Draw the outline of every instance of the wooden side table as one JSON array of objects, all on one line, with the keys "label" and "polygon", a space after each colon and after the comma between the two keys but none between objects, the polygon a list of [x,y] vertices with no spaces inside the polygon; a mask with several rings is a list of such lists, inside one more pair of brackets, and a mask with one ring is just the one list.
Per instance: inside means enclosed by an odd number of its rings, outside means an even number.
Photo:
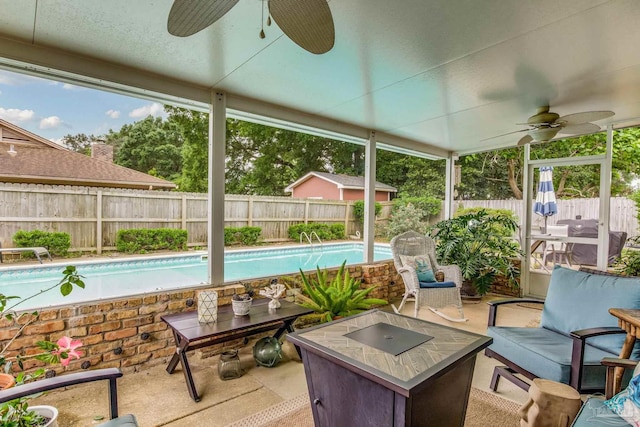
[{"label": "wooden side table", "polygon": [[[627,334],[619,356],[622,359],[628,359],[632,352],[636,339],[640,337],[640,310],[633,309],[612,308],[608,310],[610,314],[618,318],[618,323],[620,328],[626,331]],[[613,387],[614,393],[617,393],[621,388],[621,383],[624,372],[624,368],[616,368]]]},{"label": "wooden side table", "polygon": [[527,403],[520,408],[519,413],[521,417],[520,427],[537,426],[550,426],[567,427],[571,425],[582,405],[580,394],[574,389],[568,385],[545,379],[535,378],[529,389],[529,399]]}]

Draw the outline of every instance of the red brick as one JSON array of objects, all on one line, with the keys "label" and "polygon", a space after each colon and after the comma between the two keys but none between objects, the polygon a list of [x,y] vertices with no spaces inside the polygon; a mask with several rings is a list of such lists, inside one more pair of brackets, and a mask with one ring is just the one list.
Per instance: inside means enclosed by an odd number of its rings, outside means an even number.
[{"label": "red brick", "polygon": [[89,334],[97,334],[110,331],[113,331],[121,328],[121,322],[117,320],[113,321],[105,322],[98,324],[89,326]]},{"label": "red brick", "polygon": [[151,315],[145,315],[147,316],[143,316],[131,319],[126,319],[122,321],[122,327],[125,328],[134,327],[149,324],[153,322],[153,316]]},{"label": "red brick", "polygon": [[165,312],[167,309],[167,304],[165,303],[161,303],[157,304],[140,307],[139,312],[140,315],[151,314],[149,313]]},{"label": "red brick", "polygon": [[156,303],[158,297],[155,295],[149,295],[151,296],[147,296],[143,297],[143,304],[146,305]]},{"label": "red brick", "polygon": [[118,354],[116,354],[113,352],[108,352],[103,354],[102,356],[102,360],[106,362],[125,358],[133,356],[136,354],[135,348],[129,348],[127,349],[123,349],[122,353]]},{"label": "red brick", "polygon": [[57,319],[59,314],[57,310],[48,310],[46,311],[41,311],[39,314],[39,319],[42,321],[54,320]]},{"label": "red brick", "polygon": [[122,308],[137,307],[142,305],[142,298],[132,298],[130,299],[120,300],[113,302],[113,307],[116,309]]},{"label": "red brick", "polygon": [[90,335],[83,338],[82,341],[85,346],[96,344],[104,341],[103,335],[101,334],[97,334],[95,335]]},{"label": "red brick", "polygon": [[116,320],[130,318],[135,317],[139,314],[137,309],[126,309],[128,310],[124,310],[112,311],[106,314],[106,320]]},{"label": "red brick", "polygon": [[63,336],[67,336],[76,339],[79,337],[85,337],[87,334],[87,327],[82,327],[72,328],[56,333],[50,335],[50,340],[55,342]]},{"label": "red brick", "polygon": [[23,331],[23,335],[46,334],[53,332],[65,330],[65,322],[62,320],[56,320],[40,324],[33,324],[26,327]]},{"label": "red brick", "polygon": [[106,341],[110,341],[114,340],[121,339],[133,336],[137,334],[137,329],[135,328],[126,328],[128,329],[123,329],[115,331],[107,332],[103,335]]},{"label": "red brick", "polygon": [[139,327],[138,330],[141,333],[148,332],[148,333],[165,330],[169,327],[164,323],[151,323],[153,324],[144,325]]},{"label": "red brick", "polygon": [[71,318],[68,321],[68,326],[71,327],[81,326],[95,324],[100,323],[104,321],[104,314],[92,314],[90,315]]}]

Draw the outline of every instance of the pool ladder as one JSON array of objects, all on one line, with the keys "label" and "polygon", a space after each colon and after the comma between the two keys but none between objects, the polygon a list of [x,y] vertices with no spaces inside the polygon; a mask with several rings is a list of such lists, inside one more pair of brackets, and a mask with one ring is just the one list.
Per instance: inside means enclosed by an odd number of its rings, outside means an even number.
[{"label": "pool ladder", "polygon": [[302,244],[303,240],[307,242],[312,246],[313,246],[313,239],[315,236],[315,241],[316,239],[322,249],[322,242],[321,240],[315,231],[313,231],[309,234],[303,231],[300,235],[300,244]]}]

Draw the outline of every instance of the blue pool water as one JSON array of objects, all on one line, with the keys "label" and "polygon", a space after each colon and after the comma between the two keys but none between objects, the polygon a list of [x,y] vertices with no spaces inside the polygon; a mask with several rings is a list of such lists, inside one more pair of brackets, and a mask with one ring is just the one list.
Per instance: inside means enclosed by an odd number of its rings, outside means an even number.
[{"label": "blue pool water", "polygon": [[[207,261],[204,253],[186,255],[139,258],[107,262],[77,261],[70,260],[64,264],[6,268],[0,268],[0,292],[6,295],[29,296],[58,282],[62,276],[61,272],[66,265],[75,265],[87,286],[84,290],[77,288],[67,297],[63,297],[55,290],[27,301],[16,308],[22,310],[90,301],[190,287],[205,283],[207,279]],[[363,245],[358,243],[329,244],[301,247],[231,251],[225,252],[225,283],[245,279],[283,275],[314,269],[318,266],[324,268],[339,266],[346,260],[348,264],[363,263]],[[375,245],[374,260],[378,261],[392,258],[389,246]]]}]

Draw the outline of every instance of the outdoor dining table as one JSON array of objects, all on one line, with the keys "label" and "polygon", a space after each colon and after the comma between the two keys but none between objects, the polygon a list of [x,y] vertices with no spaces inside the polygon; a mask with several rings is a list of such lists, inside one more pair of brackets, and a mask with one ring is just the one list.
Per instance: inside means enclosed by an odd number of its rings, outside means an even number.
[{"label": "outdoor dining table", "polygon": [[175,339],[176,351],[165,370],[172,375],[179,362],[181,364],[190,396],[196,402],[200,401],[200,397],[196,389],[187,356],[188,351],[213,345],[257,334],[278,328],[273,337],[279,339],[284,332],[294,332],[293,323],[299,316],[314,313],[312,310],[287,301],[281,300],[281,307],[274,310],[268,308],[269,299],[254,300],[248,316],[234,316],[230,305],[218,307],[217,321],[213,323],[199,323],[197,317],[197,310],[166,315],[160,318],[171,328]]}]

